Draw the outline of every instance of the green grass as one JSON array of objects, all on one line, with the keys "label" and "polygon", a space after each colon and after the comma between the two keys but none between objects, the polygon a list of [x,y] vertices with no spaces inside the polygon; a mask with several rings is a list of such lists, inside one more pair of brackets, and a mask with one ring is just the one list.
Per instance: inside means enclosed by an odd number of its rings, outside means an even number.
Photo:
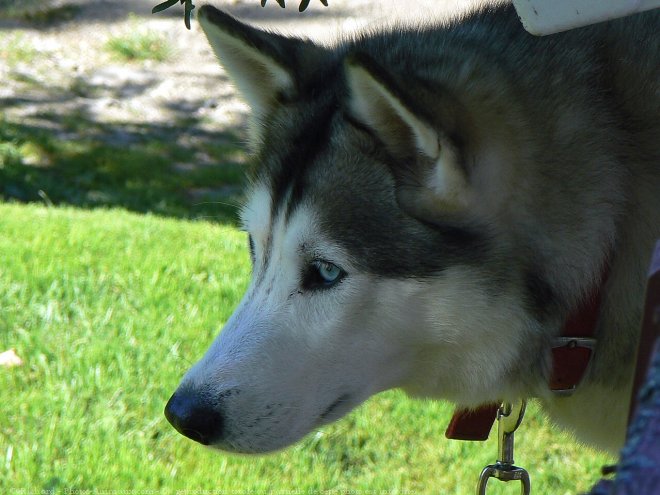
[{"label": "green grass", "polygon": [[139,29],[130,33],[114,37],[108,40],[105,46],[106,50],[120,60],[131,61],[141,61],[145,60],[164,61],[168,59],[171,55],[171,49],[166,38],[161,34],[151,31]]},{"label": "green grass", "polygon": [[9,67],[13,67],[20,63],[30,64],[34,62],[39,55],[38,51],[27,37],[21,33],[16,34],[12,33],[4,33],[0,35],[0,63]]},{"label": "green grass", "polygon": [[[89,208],[117,206],[139,212],[152,212],[165,216],[207,218],[222,222],[236,222],[236,208],[245,175],[244,165],[245,157],[237,137],[226,133],[204,134],[191,124],[184,128],[176,126],[136,125],[110,126],[91,121],[80,115],[42,115],[41,120],[55,122],[63,134],[76,135],[75,139],[64,138],[50,130],[0,118],[0,199],[53,204],[67,204]],[[195,135],[194,145],[187,145],[189,128]]]},{"label": "green grass", "polygon": [[28,10],[24,11],[20,18],[25,21],[40,26],[67,22],[73,20],[81,10],[81,5],[62,5],[60,6],[50,8],[46,7]]},{"label": "green grass", "polygon": [[[0,494],[19,489],[63,494],[67,490],[153,490],[160,494],[209,489],[218,493],[343,493],[409,493],[472,494],[480,468],[493,461],[496,449],[494,438],[483,444],[446,441],[442,434],[452,411],[448,404],[409,400],[397,390],[379,395],[340,422],[328,427],[282,453],[259,457],[240,457],[215,454],[174,433],[161,412],[184,371],[201,355],[238,302],[247,283],[249,269],[245,235],[229,225],[132,213],[119,209],[82,210],[74,208],[0,203],[0,351],[14,347],[25,362],[21,367],[0,370]],[[599,467],[610,459],[578,445],[548,427],[534,406],[517,437],[517,461],[531,472],[534,494],[576,494],[588,489],[599,476]],[[518,493],[516,487],[491,482],[489,494]]]}]

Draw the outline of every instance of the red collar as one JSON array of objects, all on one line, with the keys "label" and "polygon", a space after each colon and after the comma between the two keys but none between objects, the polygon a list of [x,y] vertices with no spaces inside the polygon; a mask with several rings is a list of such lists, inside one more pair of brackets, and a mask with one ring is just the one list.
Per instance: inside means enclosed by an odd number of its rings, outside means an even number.
[{"label": "red collar", "polygon": [[[571,314],[563,326],[560,337],[556,338],[551,350],[552,358],[552,369],[548,383],[550,390],[560,395],[570,395],[577,387],[581,381],[587,369],[592,357],[596,341],[595,336],[602,300],[603,289],[607,281],[609,273],[609,263],[606,264],[598,289]],[[462,409],[456,410],[444,435],[449,439],[468,440],[486,440],[494,422],[499,404],[493,403],[483,405],[474,410]]]}]

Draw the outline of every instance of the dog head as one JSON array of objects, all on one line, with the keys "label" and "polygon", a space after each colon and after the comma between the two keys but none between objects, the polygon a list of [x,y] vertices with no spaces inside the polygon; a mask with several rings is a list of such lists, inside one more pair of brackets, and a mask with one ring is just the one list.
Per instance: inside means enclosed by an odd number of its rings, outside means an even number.
[{"label": "dog head", "polygon": [[228,451],[249,453],[271,451],[287,446],[323,424],[337,419],[373,394],[398,386],[415,394],[437,396],[472,405],[500,398],[506,393],[506,377],[520,359],[520,335],[526,333],[530,319],[516,284],[508,284],[511,270],[483,217],[484,202],[468,164],[475,151],[468,145],[474,133],[459,104],[401,70],[384,70],[374,57],[382,40],[373,41],[367,51],[357,51],[358,41],[330,48],[252,28],[209,6],[200,8],[200,23],[221,62],[252,109],[250,139],[255,165],[241,217],[249,238],[253,267],[251,283],[238,308],[203,358],[187,374],[166,407],[166,416],[179,431],[199,442]]}]

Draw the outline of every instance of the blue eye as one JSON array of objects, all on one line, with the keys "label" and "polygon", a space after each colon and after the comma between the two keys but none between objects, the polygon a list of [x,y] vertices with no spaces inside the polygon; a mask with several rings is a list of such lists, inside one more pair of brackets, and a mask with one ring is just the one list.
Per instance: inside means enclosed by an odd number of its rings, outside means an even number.
[{"label": "blue eye", "polygon": [[334,283],[338,280],[341,275],[342,271],[339,267],[329,262],[320,261],[316,263],[316,267],[321,278],[328,284]]},{"label": "blue eye", "polygon": [[346,274],[343,269],[334,264],[333,263],[321,260],[313,261],[303,279],[303,286],[307,289],[320,289],[332,287],[342,280]]}]

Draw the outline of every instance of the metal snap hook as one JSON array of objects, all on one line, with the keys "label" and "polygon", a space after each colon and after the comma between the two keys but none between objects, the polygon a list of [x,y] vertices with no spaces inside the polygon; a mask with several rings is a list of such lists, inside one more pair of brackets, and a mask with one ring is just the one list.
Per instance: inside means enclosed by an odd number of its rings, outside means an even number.
[{"label": "metal snap hook", "polygon": [[482,471],[477,488],[477,495],[486,495],[487,485],[490,478],[497,478],[498,480],[506,482],[511,481],[521,481],[521,486],[520,495],[530,495],[531,491],[531,484],[528,472],[523,468],[515,466],[503,466],[502,464],[496,463],[497,464],[486,466]]},{"label": "metal snap hook", "polygon": [[477,489],[477,495],[486,495],[487,484],[490,478],[496,478],[501,481],[521,481],[521,495],[528,495],[532,492],[529,474],[525,469],[514,465],[514,433],[521,424],[526,407],[526,401],[520,399],[512,403],[503,403],[497,412],[498,434],[498,458],[496,463],[485,467],[481,472]]}]

